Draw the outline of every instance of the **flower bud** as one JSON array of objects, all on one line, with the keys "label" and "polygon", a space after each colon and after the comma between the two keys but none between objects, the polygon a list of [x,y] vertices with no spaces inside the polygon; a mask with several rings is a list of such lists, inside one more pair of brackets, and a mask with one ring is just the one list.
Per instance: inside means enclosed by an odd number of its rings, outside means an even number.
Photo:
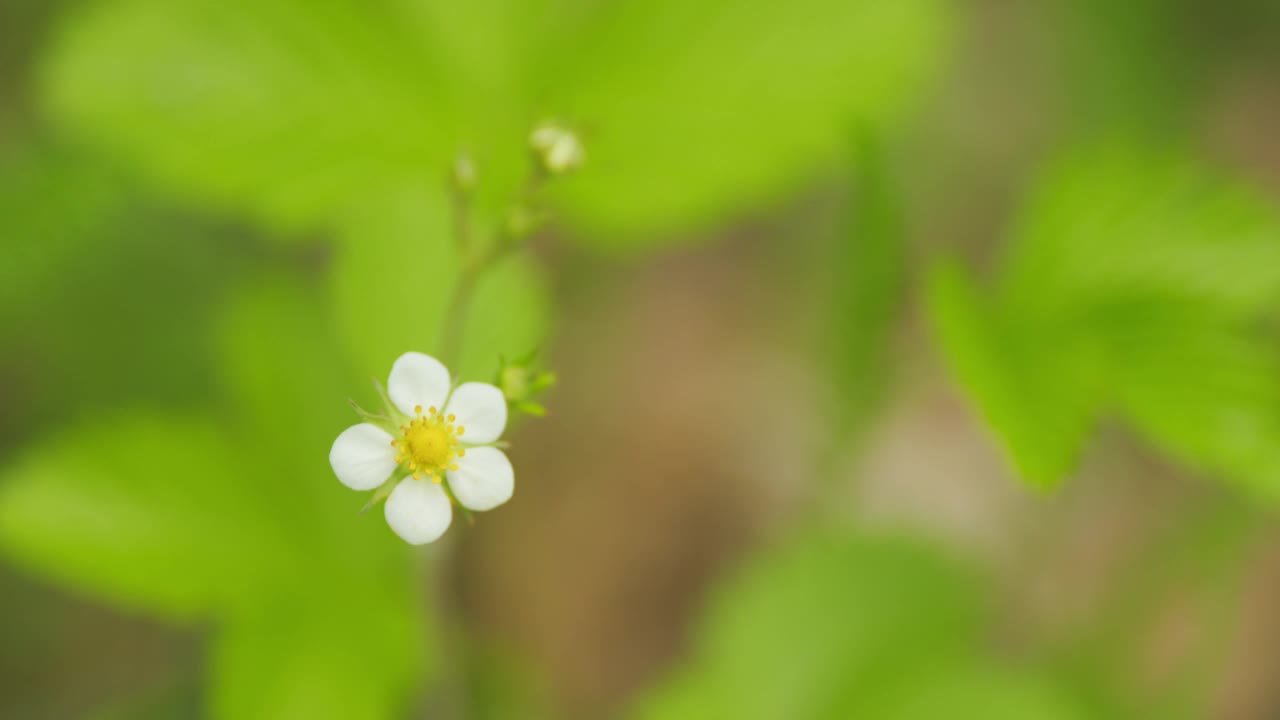
[{"label": "flower bud", "polygon": [[510,364],[503,359],[498,374],[496,384],[502,391],[510,407],[515,411],[540,416],[545,414],[545,409],[531,399],[556,383],[556,376],[553,372],[536,370],[532,366],[534,352],[527,356]]},{"label": "flower bud", "polygon": [[561,126],[553,124],[542,124],[531,133],[529,140],[530,147],[540,165],[551,175],[562,175],[580,167],[585,159],[584,149],[576,134]]}]

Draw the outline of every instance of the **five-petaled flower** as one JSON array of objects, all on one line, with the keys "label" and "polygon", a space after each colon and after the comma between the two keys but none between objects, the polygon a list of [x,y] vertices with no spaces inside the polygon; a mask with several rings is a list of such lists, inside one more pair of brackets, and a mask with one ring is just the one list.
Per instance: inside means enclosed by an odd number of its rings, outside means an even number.
[{"label": "five-petaled flower", "polygon": [[386,387],[390,405],[385,416],[368,416],[372,421],[346,428],[335,441],[330,452],[331,464],[340,482],[355,490],[371,490],[395,482],[385,504],[385,516],[392,529],[409,544],[425,544],[440,538],[452,521],[451,497],[469,511],[487,511],[504,503],[513,495],[514,471],[506,455],[496,445],[507,423],[507,402],[502,391],[488,383],[468,382],[453,388],[448,369],[433,357],[410,351],[394,362]]}]

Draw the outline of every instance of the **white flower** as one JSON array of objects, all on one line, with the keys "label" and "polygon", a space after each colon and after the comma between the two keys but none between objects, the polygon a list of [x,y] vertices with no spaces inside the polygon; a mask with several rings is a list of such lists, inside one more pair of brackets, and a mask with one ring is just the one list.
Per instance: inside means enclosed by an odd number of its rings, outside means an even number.
[{"label": "white flower", "polygon": [[[514,475],[510,460],[495,445],[507,422],[507,402],[501,390],[487,383],[468,382],[452,388],[449,371],[435,358],[411,351],[398,358],[391,369],[387,389],[391,406],[386,428],[369,421],[344,430],[331,447],[330,462],[340,482],[355,490],[372,490],[398,479],[386,500],[385,516],[392,529],[409,544],[426,544],[439,538],[450,525],[452,514],[450,495],[467,510],[486,511],[505,503],[513,495]],[[399,433],[389,433],[398,423]]]}]

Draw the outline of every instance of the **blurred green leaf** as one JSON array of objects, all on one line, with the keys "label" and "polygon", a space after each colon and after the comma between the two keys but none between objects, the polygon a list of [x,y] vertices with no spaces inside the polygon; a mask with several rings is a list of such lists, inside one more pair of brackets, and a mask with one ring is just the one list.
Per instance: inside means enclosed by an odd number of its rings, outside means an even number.
[{"label": "blurred green leaf", "polygon": [[393,717],[404,707],[426,660],[430,639],[408,569],[408,552],[378,517],[357,515],[361,500],[333,479],[324,451],[344,426],[354,422],[333,389],[346,374],[319,289],[282,273],[248,286],[224,309],[215,338],[230,402],[219,411],[221,422],[172,416],[104,417],[69,432],[64,440],[36,447],[23,461],[7,469],[0,495],[0,545],[26,566],[112,601],[180,617],[210,617],[218,628],[211,670],[214,690],[208,700],[213,717],[316,718]]},{"label": "blurred green leaf", "polygon": [[212,682],[211,715],[221,718],[277,720],[305,720],[316,718],[363,720],[404,716],[421,642],[426,638],[414,615],[395,602],[389,603],[377,587],[354,593],[340,588],[338,597],[325,592],[290,599],[287,603],[257,608],[225,625],[215,638],[211,662]]},{"label": "blurred green leaf", "polygon": [[1257,192],[1174,153],[1117,145],[1078,151],[1052,167],[1030,199],[1014,231],[1008,257],[999,278],[1000,299],[1014,316],[1056,314],[1069,321],[1112,304],[1141,300],[1204,302],[1205,308],[1238,316],[1252,316],[1280,297],[1280,227],[1275,206]]},{"label": "blurred green leaf", "polygon": [[1073,467],[1080,449],[1093,425],[1095,363],[1082,359],[1085,352],[1072,343],[1073,338],[1059,335],[1050,343],[1027,340],[1012,332],[991,309],[989,301],[958,266],[940,263],[930,274],[929,304],[938,339],[950,368],[989,424],[1001,436],[1013,462],[1025,479],[1039,486],[1053,486]]},{"label": "blurred green leaf", "polygon": [[696,636],[694,652],[681,670],[640,704],[636,717],[675,720],[683,718],[785,718],[824,720],[831,718],[870,718],[900,720],[947,717],[1063,719],[1087,717],[1075,707],[1073,696],[1052,680],[1029,670],[1005,669],[981,651],[980,585],[930,545],[904,539],[809,533],[757,557],[747,569],[716,592]]},{"label": "blurred green leaf", "polygon": [[1173,155],[1115,147],[1076,154],[1050,172],[1030,201],[990,292],[981,292],[960,268],[943,265],[935,268],[930,289],[931,310],[942,349],[962,385],[1005,444],[1022,475],[1039,484],[1053,484],[1071,472],[1099,417],[1120,416],[1168,453],[1193,466],[1230,479],[1269,499],[1280,493],[1280,363],[1264,325],[1280,298],[1280,222],[1274,207],[1253,192]]},{"label": "blurred green leaf", "polygon": [[403,5],[357,3],[329,0],[303,5],[290,2],[122,0],[92,4],[66,20],[45,71],[49,107],[83,135],[132,158],[163,187],[173,187],[217,204],[246,208],[271,221],[294,226],[387,186],[444,167],[448,147],[439,130],[439,104],[430,90],[436,63],[414,38],[422,23]]},{"label": "blurred green leaf", "polygon": [[980,718],[984,720],[1097,720],[1098,715],[1085,712],[1075,700],[1050,681],[1033,673],[999,669],[975,663],[948,667],[932,676],[918,679],[902,689],[899,696],[884,703],[871,713],[844,715],[839,717],[866,717],[881,720],[934,720],[953,717]]},{"label": "blurred green leaf", "polygon": [[850,120],[885,123],[914,95],[936,66],[947,22],[940,0],[751,2],[628,2],[589,6],[557,0],[464,3],[227,1],[101,0],[68,21],[46,65],[46,102],[72,129],[137,162],[151,179],[197,199],[246,211],[288,227],[326,221],[371,198],[443,176],[456,151],[475,154],[486,208],[500,212],[526,172],[525,137],[537,121],[556,116],[579,127],[586,138],[589,167],[559,189],[566,213],[590,229],[630,238],[707,220],[793,188],[839,148]]},{"label": "blurred green leaf", "polygon": [[829,345],[834,408],[841,428],[855,428],[878,405],[890,380],[890,360],[893,344],[892,332],[901,309],[908,260],[898,194],[880,144],[865,134],[852,154],[855,174],[853,216],[836,239],[832,260],[834,287],[828,311],[831,328],[824,339]]},{"label": "blurred green leaf", "polygon": [[[361,378],[375,377],[384,382],[394,359],[407,350],[436,352],[460,265],[444,197],[423,188],[390,196],[350,214],[343,224],[333,264],[332,291],[335,313]],[[550,297],[545,281],[529,258],[512,254],[481,278],[472,300],[462,338],[462,356],[452,369],[456,378],[489,380],[498,369],[499,356],[518,357],[544,342],[550,322]]]},{"label": "blurred green leaf", "polygon": [[[243,269],[247,257],[244,246],[228,242],[225,232],[198,220],[162,213],[140,204],[131,204],[128,210],[68,241],[77,248],[64,256],[42,258],[48,273],[38,284],[23,291],[23,298],[0,308],[0,370],[16,382],[8,399],[12,419],[23,418],[16,432],[19,437],[66,424],[70,417],[145,404],[184,411],[213,399],[213,364],[207,351],[206,334],[216,308]],[[44,253],[39,242],[32,242],[32,254]]]},{"label": "blurred green leaf", "polygon": [[1255,328],[1228,324],[1196,312],[1168,312],[1162,317],[1153,313],[1143,323],[1132,325],[1122,340],[1114,341],[1115,407],[1152,442],[1190,466],[1221,475],[1268,502],[1280,500],[1280,365],[1273,339],[1260,336]]},{"label": "blurred green leaf", "polygon": [[907,541],[862,539],[813,533],[757,558],[742,574],[715,592],[696,636],[694,653],[681,671],[642,703],[637,718],[795,718],[862,717],[853,707],[870,708],[893,685],[968,653],[976,641],[979,623],[975,582],[930,548]]},{"label": "blurred green leaf", "polygon": [[180,616],[225,609],[248,601],[278,585],[272,578],[291,575],[295,559],[288,556],[289,545],[266,507],[254,502],[254,490],[234,461],[234,449],[209,423],[189,418],[136,417],[102,418],[96,423],[75,427],[56,440],[33,447],[21,461],[7,468],[0,492],[0,543],[20,563],[120,603]]},{"label": "blurred green leaf", "polygon": [[4,241],[0,243],[0,309],[6,314],[54,278],[60,270],[71,264],[101,235],[99,228],[118,220],[128,197],[120,178],[102,166],[64,147],[33,141],[25,144],[15,143],[0,152],[0,218],[4,218]]},{"label": "blurred green leaf", "polygon": [[307,718],[394,717],[405,702],[428,654],[418,649],[428,642],[405,546],[389,532],[379,513],[357,514],[363,498],[334,481],[325,451],[341,429],[356,422],[340,394],[333,393],[347,377],[321,286],[274,274],[247,288],[227,307],[219,326],[218,345],[238,418],[239,454],[253,464],[259,503],[274,509],[275,522],[285,526],[307,572],[294,590],[230,618],[215,646],[213,708],[218,717]]},{"label": "blurred green leaf", "polygon": [[327,459],[327,450],[339,432],[358,421],[346,403],[345,390],[356,375],[350,372],[331,319],[322,282],[303,281],[284,274],[270,274],[247,286],[226,306],[217,328],[216,349],[225,378],[239,454],[256,474],[260,502],[282,509],[276,522],[288,525],[292,541],[314,557],[311,570],[320,576],[339,578],[356,589],[373,584],[395,589],[406,582],[404,564],[410,555],[376,514],[357,515],[364,499],[336,482]]},{"label": "blurred green leaf", "polygon": [[0,152],[0,215],[6,219],[0,248],[0,379],[9,412],[0,413],[0,434],[10,441],[37,436],[49,429],[61,429],[83,413],[103,414],[122,406],[134,408],[144,404],[184,412],[211,399],[213,371],[205,341],[213,310],[256,250],[225,225],[159,208],[137,192],[133,183],[100,157],[83,149],[25,136],[14,147]]},{"label": "blurred green leaf", "polygon": [[640,232],[657,232],[691,222],[706,222],[751,202],[765,201],[801,182],[845,145],[851,121],[877,127],[894,117],[936,69],[943,48],[947,16],[945,4],[931,0],[903,0],[887,3],[859,0],[803,0],[787,3],[752,0],[691,3],[674,0],[633,0],[605,5],[590,24],[584,26],[557,57],[545,81],[559,104],[551,107],[581,121],[587,130],[588,168],[565,184],[566,210],[589,229],[605,232],[626,231],[633,243]]},{"label": "blurred green leaf", "polygon": [[1054,10],[1051,17],[1062,43],[1060,63],[1069,93],[1064,109],[1082,130],[1113,132],[1121,128],[1133,131],[1182,131],[1190,121],[1194,98],[1204,85],[1203,58],[1183,32],[1191,14],[1201,19],[1203,13],[1186,11],[1195,4],[1162,0],[1131,0],[1121,3],[1104,0],[1058,0],[1048,6]]},{"label": "blurred green leaf", "polygon": [[227,396],[241,422],[237,428],[250,442],[275,451],[280,472],[296,467],[301,458],[308,459],[315,447],[329,445],[333,431],[354,418],[341,395],[331,398],[325,396],[344,386],[348,377],[343,356],[333,353],[337,341],[321,283],[283,273],[272,273],[253,279],[222,307],[215,329],[215,350]]}]

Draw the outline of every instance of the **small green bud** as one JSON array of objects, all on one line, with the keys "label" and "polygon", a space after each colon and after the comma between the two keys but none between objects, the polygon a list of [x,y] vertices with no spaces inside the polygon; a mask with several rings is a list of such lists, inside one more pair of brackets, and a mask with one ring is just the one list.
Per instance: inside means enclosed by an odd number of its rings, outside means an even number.
[{"label": "small green bud", "polygon": [[509,364],[503,359],[497,376],[496,385],[502,390],[511,410],[532,415],[541,416],[546,414],[546,409],[531,398],[553,386],[557,379],[554,372],[533,369],[532,364],[535,353],[529,355]]}]

